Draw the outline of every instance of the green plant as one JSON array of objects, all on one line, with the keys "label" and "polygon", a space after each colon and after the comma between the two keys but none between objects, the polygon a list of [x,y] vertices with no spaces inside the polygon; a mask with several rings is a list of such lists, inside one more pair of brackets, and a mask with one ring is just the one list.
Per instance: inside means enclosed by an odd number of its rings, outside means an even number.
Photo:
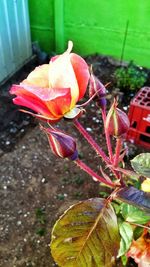
[{"label": "green plant", "polygon": [[36,234],[40,236],[44,236],[46,232],[45,223],[46,225],[46,219],[45,212],[43,208],[37,208],[35,211],[36,219],[38,223],[39,226],[37,230],[36,229]]},{"label": "green plant", "polygon": [[134,90],[138,89],[142,87],[146,81],[147,77],[147,73],[145,71],[138,68],[134,65],[132,61],[127,65],[129,66],[125,67],[121,67],[117,69],[116,70],[114,74],[117,86],[118,87],[123,89],[127,89]]}]

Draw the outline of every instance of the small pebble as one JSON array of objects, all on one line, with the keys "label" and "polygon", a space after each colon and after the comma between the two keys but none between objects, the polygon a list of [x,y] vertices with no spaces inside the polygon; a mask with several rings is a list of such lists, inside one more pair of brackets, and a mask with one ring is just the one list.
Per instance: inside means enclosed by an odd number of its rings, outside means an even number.
[{"label": "small pebble", "polygon": [[10,145],[10,141],[7,140],[5,143],[6,145]]},{"label": "small pebble", "polygon": [[16,133],[17,132],[17,128],[10,128],[10,133]]},{"label": "small pebble", "polygon": [[96,117],[93,117],[92,120],[95,121],[96,121]]},{"label": "small pebble", "polygon": [[18,214],[22,214],[22,210],[20,210],[19,209]]},{"label": "small pebble", "polygon": [[92,132],[92,128],[88,127],[85,129],[89,132]]},{"label": "small pebble", "polygon": [[44,178],[42,178],[41,182],[42,180],[42,183],[45,183],[46,179]]},{"label": "small pebble", "polygon": [[6,185],[2,187],[4,188],[2,189],[7,190],[7,186]]}]

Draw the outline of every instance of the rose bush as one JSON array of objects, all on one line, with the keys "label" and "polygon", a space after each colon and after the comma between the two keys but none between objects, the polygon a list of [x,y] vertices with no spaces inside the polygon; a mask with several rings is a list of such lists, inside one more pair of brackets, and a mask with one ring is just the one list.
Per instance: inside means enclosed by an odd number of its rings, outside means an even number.
[{"label": "rose bush", "polygon": [[52,58],[49,64],[45,64],[38,67],[29,74],[27,78],[18,85],[13,85],[10,91],[11,94],[15,94],[16,96],[13,100],[14,103],[28,108],[34,111],[36,114],[29,112],[31,114],[37,117],[50,121],[51,123],[59,120],[66,114],[72,110],[75,106],[78,100],[80,100],[84,95],[88,84],[89,76],[90,76],[88,66],[84,59],[76,54],[70,53],[73,45],[70,40],[68,44],[68,49],[62,55],[56,56]]}]

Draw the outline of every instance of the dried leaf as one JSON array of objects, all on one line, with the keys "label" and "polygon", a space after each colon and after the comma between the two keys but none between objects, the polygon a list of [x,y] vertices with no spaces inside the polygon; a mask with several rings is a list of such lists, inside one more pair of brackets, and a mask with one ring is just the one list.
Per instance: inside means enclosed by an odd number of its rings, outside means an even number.
[{"label": "dried leaf", "polygon": [[52,234],[51,249],[52,255],[54,259],[59,266],[68,267],[108,267],[115,266],[115,260],[118,253],[120,239],[118,229],[117,218],[115,212],[110,204],[106,206],[106,200],[99,198],[93,198],[76,204],[67,210],[62,216],[56,223],[53,229]]}]

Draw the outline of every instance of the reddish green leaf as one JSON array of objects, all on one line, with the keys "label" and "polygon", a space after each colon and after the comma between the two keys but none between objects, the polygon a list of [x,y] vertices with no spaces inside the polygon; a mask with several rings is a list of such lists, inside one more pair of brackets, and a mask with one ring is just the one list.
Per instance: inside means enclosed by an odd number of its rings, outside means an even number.
[{"label": "reddish green leaf", "polygon": [[51,249],[52,255],[54,259],[59,266],[68,267],[110,267],[115,266],[115,260],[118,253],[119,248],[120,236],[119,238],[117,219],[114,210],[110,204],[106,206],[106,200],[99,198],[95,198],[84,201],[77,204],[68,209],[56,223],[53,229],[52,234]]},{"label": "reddish green leaf", "polygon": [[149,177],[150,179],[150,153],[142,153],[138,155],[131,160],[131,164],[133,168],[137,173],[146,177]]},{"label": "reddish green leaf", "polygon": [[122,201],[135,206],[142,210],[143,210],[149,213],[150,215],[150,193],[144,192],[133,187],[125,187],[121,189],[116,193],[116,198],[117,198]]},{"label": "reddish green leaf", "polygon": [[119,257],[125,254],[128,250],[129,249],[132,242],[133,236],[133,230],[130,224],[125,222],[123,222],[119,227],[119,231],[121,236],[120,247],[119,251],[118,256]]},{"label": "reddish green leaf", "polygon": [[121,212],[124,219],[128,222],[141,224],[145,224],[149,222],[150,220],[150,213],[148,214],[136,207],[125,203],[124,202],[121,206]]}]

